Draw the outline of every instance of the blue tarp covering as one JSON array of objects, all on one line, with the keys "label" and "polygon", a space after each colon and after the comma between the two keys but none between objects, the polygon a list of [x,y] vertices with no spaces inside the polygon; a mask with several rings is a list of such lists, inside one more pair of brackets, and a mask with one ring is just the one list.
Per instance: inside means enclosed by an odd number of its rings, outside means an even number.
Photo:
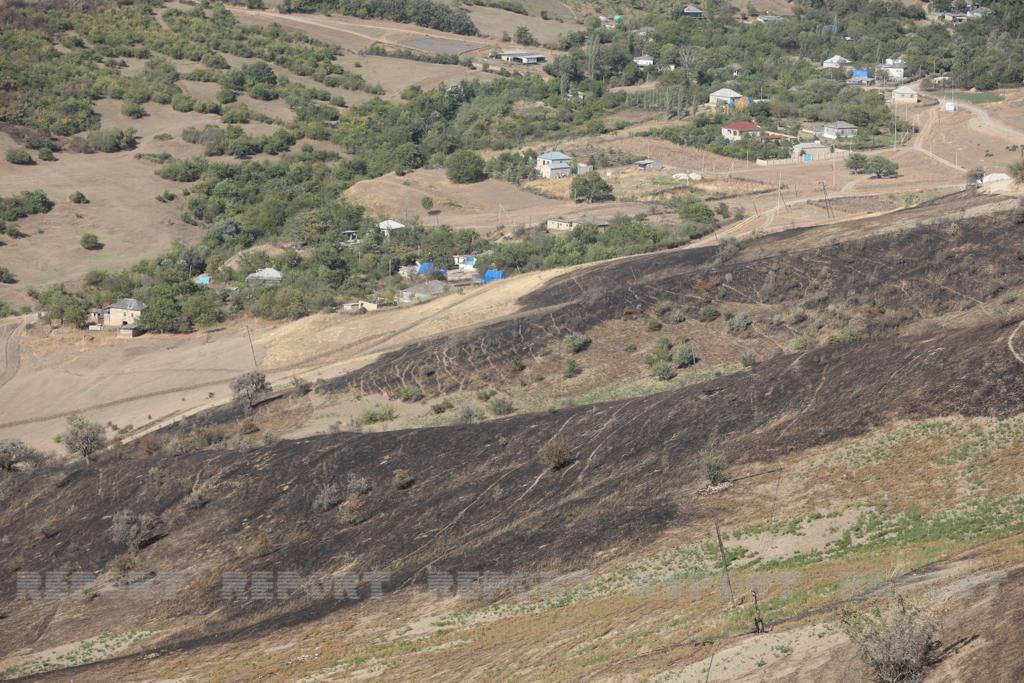
[{"label": "blue tarp covering", "polygon": [[497,280],[504,279],[505,275],[503,271],[495,269],[490,269],[485,272],[482,280],[483,284],[486,284],[493,281]]},{"label": "blue tarp covering", "polygon": [[419,267],[417,271],[417,275],[421,276],[426,274],[430,272],[434,267],[432,263],[426,262],[428,263],[422,263]]},{"label": "blue tarp covering", "polygon": [[195,277],[193,281],[197,284],[204,285],[208,285],[211,281],[211,277],[208,275],[203,275]]},{"label": "blue tarp covering", "polygon": [[468,266],[475,266],[476,261],[476,257],[474,256],[467,256],[465,259],[465,264]]},{"label": "blue tarp covering", "polygon": [[867,70],[853,70],[853,77],[858,78],[856,77],[865,78],[871,78],[871,73]]}]

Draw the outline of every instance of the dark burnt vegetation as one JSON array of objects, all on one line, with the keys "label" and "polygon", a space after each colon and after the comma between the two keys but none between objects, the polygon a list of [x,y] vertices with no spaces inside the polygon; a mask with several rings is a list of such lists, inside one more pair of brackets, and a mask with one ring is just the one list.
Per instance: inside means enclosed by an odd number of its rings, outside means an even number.
[{"label": "dark burnt vegetation", "polygon": [[[785,242],[803,235],[803,230],[754,242],[723,263],[716,248],[657,253],[634,260],[622,260],[572,274],[522,298],[523,314],[473,331],[415,343],[349,375],[325,383],[329,390],[356,389],[365,393],[386,392],[394,397],[408,378],[419,376],[418,385],[428,396],[515,380],[518,364],[546,354],[561,339],[578,341],[597,325],[618,318],[636,318],[641,326],[651,312],[668,324],[676,316],[722,326],[741,339],[764,327],[800,346],[812,335],[834,345],[895,335],[913,323],[978,307],[983,314],[996,318],[1004,291],[1024,284],[1021,213],[1017,212],[976,219],[942,221],[899,232],[786,253]],[[770,306],[784,312],[770,315],[748,312],[748,306]],[[418,376],[419,367],[436,368],[432,375]],[[758,256],[759,246],[773,249],[773,255]],[[730,307],[725,324],[717,319]],[[685,368],[690,354],[686,355],[677,366]],[[572,351],[578,344],[563,342]]]}]

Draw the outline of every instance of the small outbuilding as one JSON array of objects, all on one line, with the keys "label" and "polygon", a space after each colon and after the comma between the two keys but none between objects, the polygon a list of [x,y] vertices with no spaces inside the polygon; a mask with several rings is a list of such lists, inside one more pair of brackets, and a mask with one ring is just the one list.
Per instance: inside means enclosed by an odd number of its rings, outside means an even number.
[{"label": "small outbuilding", "polygon": [[387,219],[378,223],[378,227],[385,239],[389,238],[392,232],[405,228],[405,225],[392,219]]},{"label": "small outbuilding", "polygon": [[812,161],[823,157],[829,153],[830,149],[829,147],[819,142],[805,142],[793,146],[791,154],[793,159],[805,161]]},{"label": "small outbuilding", "polygon": [[709,99],[709,103],[713,105],[735,107],[742,98],[742,95],[736,91],[728,88],[722,88],[710,94]]},{"label": "small outbuilding", "polygon": [[663,167],[663,163],[659,161],[648,158],[644,158],[633,163],[641,172],[647,172],[661,170]]},{"label": "small outbuilding", "polygon": [[542,63],[546,61],[546,55],[538,52],[514,51],[504,51],[495,53],[495,57],[503,61],[511,63],[517,63],[527,65]]},{"label": "small outbuilding", "polygon": [[268,267],[259,270],[246,276],[245,280],[247,284],[252,285],[258,284],[261,285],[275,285],[280,284],[283,279],[283,274],[275,268]]},{"label": "small outbuilding", "polygon": [[639,66],[646,67],[653,66],[655,62],[654,58],[651,55],[643,54],[633,59],[633,62]]},{"label": "small outbuilding", "polygon": [[823,126],[821,136],[827,139],[833,139],[850,138],[855,137],[858,133],[858,127],[853,124],[843,121],[836,121],[838,122],[827,123]]},{"label": "small outbuilding", "polygon": [[917,103],[919,98],[917,92],[907,86],[902,86],[895,89],[892,94],[893,103]]}]

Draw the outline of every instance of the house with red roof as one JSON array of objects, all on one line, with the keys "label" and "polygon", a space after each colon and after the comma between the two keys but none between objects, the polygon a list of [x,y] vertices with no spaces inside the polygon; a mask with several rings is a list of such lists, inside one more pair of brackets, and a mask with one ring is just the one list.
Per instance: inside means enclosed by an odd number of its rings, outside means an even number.
[{"label": "house with red roof", "polygon": [[721,130],[723,138],[729,141],[739,141],[748,138],[753,138],[760,137],[762,130],[760,126],[750,121],[737,121],[723,126]]}]

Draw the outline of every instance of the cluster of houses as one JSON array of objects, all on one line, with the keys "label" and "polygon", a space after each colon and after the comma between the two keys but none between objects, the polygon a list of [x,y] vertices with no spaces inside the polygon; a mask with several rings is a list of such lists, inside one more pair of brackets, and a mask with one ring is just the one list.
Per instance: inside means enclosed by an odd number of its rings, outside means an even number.
[{"label": "cluster of houses", "polygon": [[846,82],[851,85],[866,86],[874,85],[879,81],[887,83],[901,83],[905,80],[907,66],[903,58],[886,58],[882,63],[866,68],[855,68],[851,60],[837,54],[823,61],[820,68],[826,70],[832,70],[847,76]]}]

